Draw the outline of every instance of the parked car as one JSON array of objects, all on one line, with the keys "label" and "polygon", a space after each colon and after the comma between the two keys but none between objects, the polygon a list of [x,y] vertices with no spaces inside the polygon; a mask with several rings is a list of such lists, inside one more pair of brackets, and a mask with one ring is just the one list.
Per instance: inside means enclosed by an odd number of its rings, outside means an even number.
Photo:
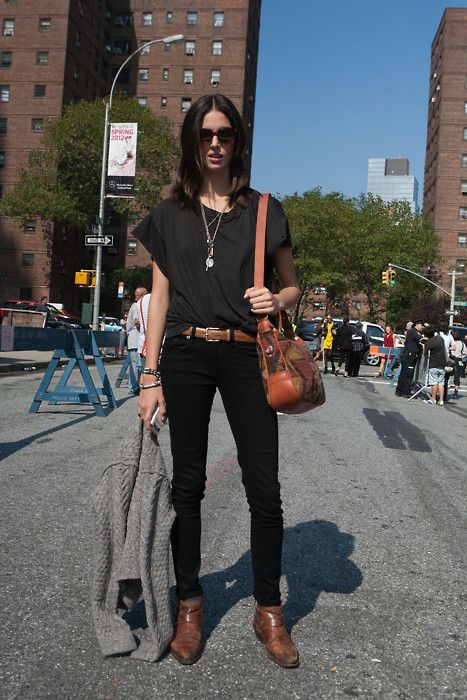
[{"label": "parked car", "polygon": [[[75,316],[60,312],[54,306],[47,304],[48,310],[45,327],[65,329],[77,329],[82,328],[79,318]],[[40,302],[29,300],[7,300],[2,305],[2,310],[8,310],[13,309],[31,311],[36,311]]]},{"label": "parked car", "polygon": [[117,318],[109,316],[100,316],[99,319],[100,329],[103,320],[105,319],[104,331],[121,331],[122,329],[120,322]]}]

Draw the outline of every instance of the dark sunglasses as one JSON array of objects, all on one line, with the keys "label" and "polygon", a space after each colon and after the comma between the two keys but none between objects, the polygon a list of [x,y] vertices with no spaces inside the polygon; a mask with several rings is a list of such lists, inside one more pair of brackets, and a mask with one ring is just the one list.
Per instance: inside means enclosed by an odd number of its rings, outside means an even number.
[{"label": "dark sunglasses", "polygon": [[213,130],[205,128],[200,129],[200,143],[205,144],[211,143],[214,136],[218,136],[217,137],[220,143],[225,144],[229,144],[235,140],[236,131],[231,127],[225,127],[217,130]]}]

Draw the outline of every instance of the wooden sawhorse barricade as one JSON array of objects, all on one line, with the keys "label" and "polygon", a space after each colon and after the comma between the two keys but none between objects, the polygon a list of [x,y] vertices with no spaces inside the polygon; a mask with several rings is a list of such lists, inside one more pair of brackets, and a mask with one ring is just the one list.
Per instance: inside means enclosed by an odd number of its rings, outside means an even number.
[{"label": "wooden sawhorse barricade", "polygon": [[400,371],[400,365],[395,371],[394,366],[397,360],[400,360],[400,357],[404,348],[403,347],[397,348],[392,348],[376,346],[370,346],[369,354],[379,356],[386,359],[382,376],[384,378],[388,378],[392,375],[390,386],[394,385],[397,381]]},{"label": "wooden sawhorse barricade", "polygon": [[133,367],[131,363],[131,355],[128,351],[117,378],[115,382],[115,387],[118,388],[120,387],[123,380],[128,380],[129,386],[135,386],[138,382],[138,377],[135,377]]},{"label": "wooden sawhorse barricade", "polygon": [[[111,332],[92,331],[83,329],[72,330],[27,328],[19,327],[0,327],[0,351],[29,350],[54,350],[53,356],[49,363],[29,410],[30,413],[36,413],[44,400],[53,405],[61,403],[91,404],[97,416],[106,416],[100,397],[106,397],[108,410],[113,410],[117,405],[98,347],[116,346],[119,340],[119,333]],[[93,356],[101,384],[96,386],[85,360],[86,355]],[[55,388],[49,389],[50,384],[62,360],[67,360],[67,364]],[[68,384],[74,368],[78,369],[84,382],[84,386],[77,386]]]}]

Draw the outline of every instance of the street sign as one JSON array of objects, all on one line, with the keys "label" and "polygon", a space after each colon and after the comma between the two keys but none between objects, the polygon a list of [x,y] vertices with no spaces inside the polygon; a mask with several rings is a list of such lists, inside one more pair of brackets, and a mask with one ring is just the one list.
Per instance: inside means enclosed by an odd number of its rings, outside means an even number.
[{"label": "street sign", "polygon": [[113,236],[103,236],[85,235],[85,246],[95,246],[99,245],[106,246],[113,246]]},{"label": "street sign", "polygon": [[451,314],[455,316],[460,314],[460,311],[458,310],[446,310],[445,313],[447,315],[451,315]]},{"label": "street sign", "polygon": [[467,301],[454,301],[454,306],[467,306]]},{"label": "street sign", "polygon": [[118,297],[119,299],[123,299],[124,295],[124,282],[119,282],[118,285]]}]

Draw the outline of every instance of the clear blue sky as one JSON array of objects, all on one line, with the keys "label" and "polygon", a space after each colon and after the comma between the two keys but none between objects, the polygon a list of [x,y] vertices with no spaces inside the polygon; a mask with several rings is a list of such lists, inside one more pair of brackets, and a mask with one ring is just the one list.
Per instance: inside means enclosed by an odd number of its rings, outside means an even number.
[{"label": "clear blue sky", "polygon": [[[369,157],[408,157],[411,173],[419,180],[419,206],[422,202],[431,43],[446,6],[441,0],[263,0],[262,7],[253,155],[252,185],[260,190],[288,194],[321,186],[324,192],[336,190],[350,196],[366,191],[367,163]],[[448,7],[465,7],[467,3],[451,0]]]}]

